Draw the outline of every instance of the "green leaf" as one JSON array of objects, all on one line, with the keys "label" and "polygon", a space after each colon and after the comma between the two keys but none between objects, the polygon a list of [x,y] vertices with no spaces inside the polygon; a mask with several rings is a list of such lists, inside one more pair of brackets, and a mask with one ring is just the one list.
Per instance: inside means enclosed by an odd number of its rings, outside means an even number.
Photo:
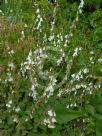
[{"label": "green leaf", "polygon": [[102,105],[98,105],[96,108],[97,111],[102,114]]},{"label": "green leaf", "polygon": [[102,115],[100,114],[95,114],[95,118],[102,121]]},{"label": "green leaf", "polygon": [[70,110],[66,108],[65,109],[62,105],[58,105],[60,106],[57,106],[55,111],[56,111],[57,116],[56,116],[58,124],[61,124],[66,123],[73,120],[78,118],[84,115],[80,112],[75,110]]},{"label": "green leaf", "polygon": [[53,130],[53,134],[52,132],[51,136],[61,136],[60,133],[61,126],[57,124],[55,128]]},{"label": "green leaf", "polygon": [[91,105],[86,105],[85,108],[86,111],[90,114],[94,116],[95,114],[95,108]]},{"label": "green leaf", "polygon": [[100,120],[96,122],[96,136],[102,136],[102,119],[100,122]]}]

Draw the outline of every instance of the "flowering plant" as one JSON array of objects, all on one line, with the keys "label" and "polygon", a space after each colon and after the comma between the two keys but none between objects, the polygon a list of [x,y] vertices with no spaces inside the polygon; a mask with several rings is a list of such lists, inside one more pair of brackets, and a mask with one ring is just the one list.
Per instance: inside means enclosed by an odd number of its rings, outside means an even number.
[{"label": "flowering plant", "polygon": [[[88,47],[89,43],[85,42],[87,38],[83,29],[82,19],[84,18],[82,14],[82,10],[85,2],[81,0],[79,6],[75,5],[76,9],[76,14],[71,18],[71,22],[66,20],[62,21],[62,15],[60,6],[62,1],[55,1],[53,5],[49,1],[43,2],[37,1],[33,3],[33,8],[32,6],[33,14],[31,18],[32,23],[23,22],[23,16],[20,22],[14,23],[12,20],[10,23],[10,19],[8,16],[8,21],[6,21],[5,16],[2,11],[2,16],[0,19],[1,43],[1,62],[0,69],[1,75],[0,79],[1,85],[1,117],[0,121],[2,133],[6,136],[7,135],[28,136],[37,135],[42,136],[51,135],[62,135],[62,133],[65,133],[63,129],[63,124],[69,123],[68,130],[72,127],[76,127],[78,121],[83,123],[83,129],[90,130],[90,133],[95,133],[89,129],[91,128],[86,127],[88,123],[89,123],[93,129],[95,125],[90,123],[92,119],[89,115],[90,114],[95,118],[99,119],[99,115],[95,116],[96,110],[95,112],[94,106],[90,104],[92,98],[96,100],[101,103],[99,99],[101,96],[101,85],[102,79],[99,73],[102,73],[101,66],[102,61],[101,54],[95,55],[98,52],[92,46]],[[5,4],[9,4],[7,0]],[[80,130],[76,128],[76,132]],[[22,17],[22,12],[20,12],[20,13]],[[74,7],[69,7],[72,9]]]}]

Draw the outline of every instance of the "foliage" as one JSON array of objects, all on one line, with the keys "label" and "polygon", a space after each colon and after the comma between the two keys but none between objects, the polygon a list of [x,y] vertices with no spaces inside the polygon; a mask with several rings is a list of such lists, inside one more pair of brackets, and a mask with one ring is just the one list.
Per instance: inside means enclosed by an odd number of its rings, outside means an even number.
[{"label": "foliage", "polygon": [[102,33],[102,28],[101,24],[102,20],[102,10],[100,5],[92,12],[86,10],[85,5],[89,4],[93,1],[86,0],[84,5],[82,0],[81,3],[78,1],[59,0],[56,2],[45,0],[36,1],[18,0],[5,0],[0,7],[0,46],[0,99],[0,135],[7,136],[53,136],[102,136],[102,88],[102,39],[101,41]]}]

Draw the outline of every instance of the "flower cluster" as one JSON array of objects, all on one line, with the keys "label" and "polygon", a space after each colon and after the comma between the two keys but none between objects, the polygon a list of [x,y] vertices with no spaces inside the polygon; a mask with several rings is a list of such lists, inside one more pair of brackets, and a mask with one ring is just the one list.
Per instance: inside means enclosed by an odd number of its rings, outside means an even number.
[{"label": "flower cluster", "polygon": [[[13,71],[15,67],[13,62],[11,61],[9,62],[8,62],[7,75],[6,80],[5,78],[5,83],[9,82],[13,82],[13,80],[12,71]],[[14,51],[10,49],[9,45],[7,48],[9,57],[12,59],[13,56],[12,56],[14,53]]]},{"label": "flower cluster", "polygon": [[73,57],[77,57],[78,56],[78,52],[82,50],[82,48],[80,47],[76,47],[78,48],[75,48],[73,55]]},{"label": "flower cluster", "polygon": [[10,100],[6,105],[6,107],[11,108],[12,102],[12,100]]},{"label": "flower cluster", "polygon": [[84,0],[81,0],[79,7],[78,6],[79,13],[82,13],[82,9],[84,5]]},{"label": "flower cluster", "polygon": [[48,128],[55,128],[56,118],[55,119],[56,115],[55,112],[51,111],[53,110],[48,110],[47,115],[48,117],[44,119],[43,123],[45,123],[43,124],[48,126]]},{"label": "flower cluster", "polygon": [[36,11],[37,17],[35,21],[35,26],[37,27],[34,27],[34,30],[38,30],[38,31],[42,32],[42,25],[43,19],[40,14],[40,9],[38,7]]}]

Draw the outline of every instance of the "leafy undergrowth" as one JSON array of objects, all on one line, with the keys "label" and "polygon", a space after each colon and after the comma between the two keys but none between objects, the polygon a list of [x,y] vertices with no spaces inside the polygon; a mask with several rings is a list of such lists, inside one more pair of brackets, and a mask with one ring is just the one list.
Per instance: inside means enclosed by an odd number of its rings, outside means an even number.
[{"label": "leafy undergrowth", "polygon": [[92,13],[82,13],[82,9],[84,5],[82,0],[78,7],[78,2],[70,3],[60,0],[53,4],[49,1],[37,1],[33,3],[26,1],[19,2],[10,0],[10,2],[6,1],[3,4],[0,11],[1,16],[0,17],[0,136],[71,136],[102,136],[102,72],[102,43],[101,39],[102,35],[102,29],[101,25],[102,19],[102,8],[96,10]]}]

